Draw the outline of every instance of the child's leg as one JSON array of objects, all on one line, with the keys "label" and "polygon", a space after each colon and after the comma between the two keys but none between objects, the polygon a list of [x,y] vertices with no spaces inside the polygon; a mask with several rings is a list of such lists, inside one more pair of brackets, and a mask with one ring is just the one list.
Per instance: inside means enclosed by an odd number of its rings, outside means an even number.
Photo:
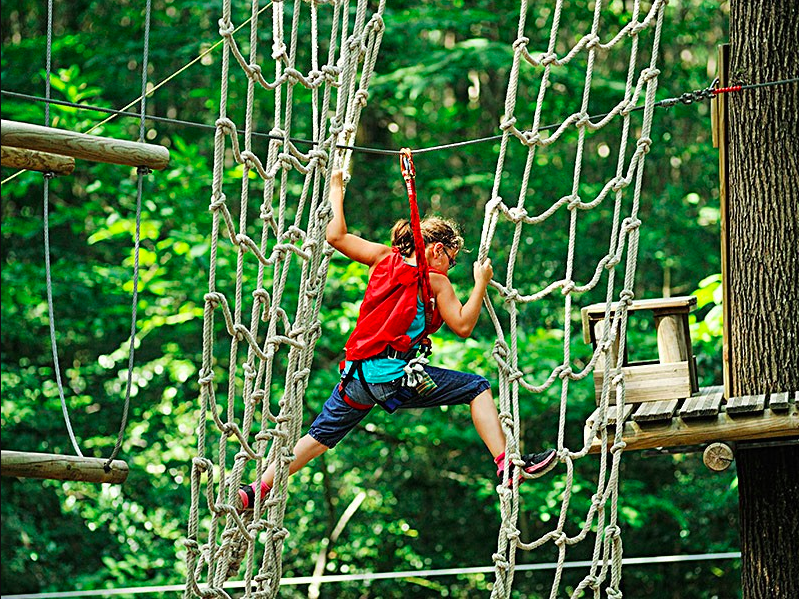
[{"label": "child's leg", "polygon": [[[309,463],[312,460],[326,452],[329,448],[307,434],[297,442],[293,451],[295,458],[289,465],[289,475],[292,475]],[[273,486],[276,467],[273,461],[268,467],[262,476],[262,480],[270,489]]]},{"label": "child's leg", "polygon": [[472,420],[479,435],[486,445],[491,454],[495,458],[504,452],[505,448],[506,439],[499,420],[497,409],[492,396],[490,389],[486,389],[477,396],[470,404]]}]

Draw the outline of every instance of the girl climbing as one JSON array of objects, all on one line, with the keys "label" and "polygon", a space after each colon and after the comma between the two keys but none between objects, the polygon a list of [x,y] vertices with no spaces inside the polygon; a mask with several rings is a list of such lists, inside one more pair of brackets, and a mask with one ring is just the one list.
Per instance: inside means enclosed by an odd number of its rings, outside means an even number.
[{"label": "girl climbing", "polygon": [[[369,241],[348,232],[344,214],[343,171],[337,170],[331,176],[331,200],[333,217],[326,230],[327,242],[346,256],[369,267],[369,279],[356,326],[345,346],[346,360],[342,364],[342,377],[307,433],[296,444],[289,472],[293,474],[315,458],[332,448],[377,405],[389,412],[405,409],[468,404],[476,430],[497,464],[500,480],[506,467],[505,439],[488,381],[482,376],[430,366],[426,358],[429,348],[428,335],[445,323],[460,337],[467,338],[476,326],[486,289],[494,273],[490,259],[473,265],[475,285],[464,305],[459,301],[448,278],[448,271],[456,264],[463,240],[454,224],[441,218],[428,218],[421,222],[416,237],[424,244],[422,255],[417,254],[412,224],[406,220],[397,221],[391,232],[391,246]],[[556,465],[556,452],[552,449],[536,454],[522,456],[524,474],[512,475],[514,464],[510,464],[509,483],[543,475]],[[252,507],[257,489],[265,496],[273,484],[275,468],[271,463],[260,481],[242,486],[239,492],[243,509]],[[429,269],[429,284],[424,275]]]}]

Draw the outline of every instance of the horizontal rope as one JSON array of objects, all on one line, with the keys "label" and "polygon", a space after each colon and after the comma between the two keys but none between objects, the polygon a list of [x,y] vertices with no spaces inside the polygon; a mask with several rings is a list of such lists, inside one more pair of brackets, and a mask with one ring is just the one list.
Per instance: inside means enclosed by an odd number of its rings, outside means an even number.
[{"label": "horizontal rope", "polygon": [[[329,575],[318,577],[309,576],[290,578],[285,578],[280,581],[281,586],[290,586],[317,583],[334,583],[373,580],[384,580],[492,573],[493,566],[480,567],[455,568],[447,569],[354,574],[348,575]],[[0,599],[63,599],[81,597],[95,597],[128,594],[145,594],[165,592],[182,592],[186,585],[161,585],[136,587],[29,594],[1,595]],[[741,559],[741,552],[716,553],[625,558],[621,561],[625,565],[648,565],[687,562],[732,559]],[[516,571],[530,571],[553,570],[557,568],[557,563],[549,563],[516,565]],[[592,564],[588,561],[564,562],[563,568],[584,568]],[[235,581],[225,585],[225,589],[241,588],[245,585],[243,581]]]},{"label": "horizontal rope", "polygon": [[[654,107],[671,107],[677,104],[690,104],[709,99],[716,95],[784,85],[799,82],[799,77],[745,85],[737,85],[719,89],[714,89],[713,85],[701,90],[686,92],[677,97],[667,98],[654,103]],[[140,118],[140,114],[107,108],[56,100],[15,92],[0,90],[0,94],[15,98],[127,117]],[[502,134],[489,136],[415,149],[413,154],[420,154],[488,142],[502,140]],[[215,125],[201,123],[151,115],[147,115],[146,119],[151,121],[211,130],[217,129]],[[380,155],[399,156],[399,150],[349,145],[336,145],[337,148]],[[257,132],[252,132],[253,137],[283,141],[283,137]],[[315,146],[320,143],[312,140],[291,138],[292,143]],[[558,129],[563,122],[539,127],[539,131]],[[590,120],[600,119],[609,116],[610,112],[588,116]],[[644,110],[644,106],[637,106],[629,111],[635,112]]]}]

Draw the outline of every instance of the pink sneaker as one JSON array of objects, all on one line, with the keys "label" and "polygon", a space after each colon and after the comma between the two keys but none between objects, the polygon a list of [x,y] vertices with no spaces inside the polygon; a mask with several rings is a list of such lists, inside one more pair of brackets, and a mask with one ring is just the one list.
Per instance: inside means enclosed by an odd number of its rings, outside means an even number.
[{"label": "pink sneaker", "polygon": [[[241,484],[239,491],[239,495],[242,505],[242,510],[252,509],[255,502],[255,488],[258,484],[257,481],[250,484]],[[264,499],[271,489],[263,480],[260,484],[261,490],[261,499]]]},{"label": "pink sneaker", "polygon": [[[553,449],[548,449],[543,452],[535,454],[527,454],[521,457],[524,463],[522,470],[533,478],[537,478],[542,476],[554,468],[557,463],[557,452]],[[494,460],[498,467],[497,476],[502,479],[506,463],[504,451]],[[513,472],[514,464],[510,462],[509,483],[511,487],[513,483]],[[520,484],[527,478],[520,474],[518,477]]]}]

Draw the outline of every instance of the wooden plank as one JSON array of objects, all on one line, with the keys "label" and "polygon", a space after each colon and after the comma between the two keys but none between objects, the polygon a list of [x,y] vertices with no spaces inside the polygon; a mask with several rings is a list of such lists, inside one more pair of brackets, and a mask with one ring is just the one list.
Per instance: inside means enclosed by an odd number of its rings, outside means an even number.
[{"label": "wooden plank", "polygon": [[724,395],[723,387],[708,387],[700,390],[700,393],[685,400],[679,412],[679,416],[683,418],[699,418],[714,417],[718,415]]},{"label": "wooden plank", "polygon": [[41,152],[27,149],[2,146],[0,153],[0,161],[4,167],[42,172],[45,173],[53,173],[57,175],[69,175],[74,171],[75,163],[74,158],[45,152]]},{"label": "wooden plank", "polygon": [[[628,308],[628,312],[643,310],[665,310],[671,313],[690,312],[696,307],[697,301],[696,296],[679,296],[668,298],[654,298],[634,300]],[[581,309],[584,339],[586,343],[592,342],[591,321],[603,320],[606,307],[606,302],[589,305]],[[612,302],[610,316],[614,315],[619,306],[619,302]]]},{"label": "wooden plank", "polygon": [[103,483],[121,483],[126,480],[128,473],[128,466],[124,461],[116,460],[112,461],[108,472],[104,469],[107,459],[75,456],[67,456],[38,453],[1,450],[0,473],[3,476],[57,480],[64,480]]},{"label": "wooden plank", "polygon": [[765,406],[766,395],[762,394],[763,395],[754,395],[729,398],[727,401],[725,408],[728,413],[733,414],[742,414],[756,412],[761,412],[764,410]]},{"label": "wooden plank", "polygon": [[640,404],[638,408],[632,416],[632,420],[639,422],[665,420],[670,420],[676,411],[679,401],[678,399],[653,402],[647,402]]},{"label": "wooden plank", "polygon": [[[676,418],[667,423],[653,423],[642,426],[631,419],[624,424],[623,439],[627,445],[626,450],[633,450],[692,445],[710,442],[754,440],[799,437],[799,407],[793,402],[787,412],[778,414],[769,410],[749,415],[745,418],[732,416],[722,411],[715,418],[699,420],[685,420]],[[589,449],[592,453],[600,451],[600,444],[597,438]],[[608,434],[613,435],[612,429]]]},{"label": "wooden plank", "polygon": [[[609,405],[607,414],[608,422],[608,426],[615,425],[617,420],[617,406],[613,405]],[[597,408],[592,413],[586,421],[586,426],[590,428],[599,417],[599,409]],[[626,404],[623,411],[624,421],[628,421],[634,408],[634,405]]]},{"label": "wooden plank", "polygon": [[161,146],[89,135],[53,128],[12,121],[3,119],[0,124],[0,136],[2,145],[58,154],[86,160],[138,167],[143,166],[153,169],[159,170],[167,167],[169,162],[169,151]]},{"label": "wooden plank", "polygon": [[[690,396],[692,392],[691,387],[689,363],[686,361],[668,364],[632,365],[621,369],[625,375],[625,402],[630,403],[638,403],[650,401],[658,401],[674,399],[682,399]],[[605,372],[594,370],[594,380],[596,396],[600,396]],[[611,386],[610,393],[610,401],[615,404],[615,387]]]},{"label": "wooden plank", "polygon": [[789,406],[789,392],[784,392],[782,393],[774,393],[770,394],[769,401],[769,408],[774,411],[783,411],[788,410]]}]

